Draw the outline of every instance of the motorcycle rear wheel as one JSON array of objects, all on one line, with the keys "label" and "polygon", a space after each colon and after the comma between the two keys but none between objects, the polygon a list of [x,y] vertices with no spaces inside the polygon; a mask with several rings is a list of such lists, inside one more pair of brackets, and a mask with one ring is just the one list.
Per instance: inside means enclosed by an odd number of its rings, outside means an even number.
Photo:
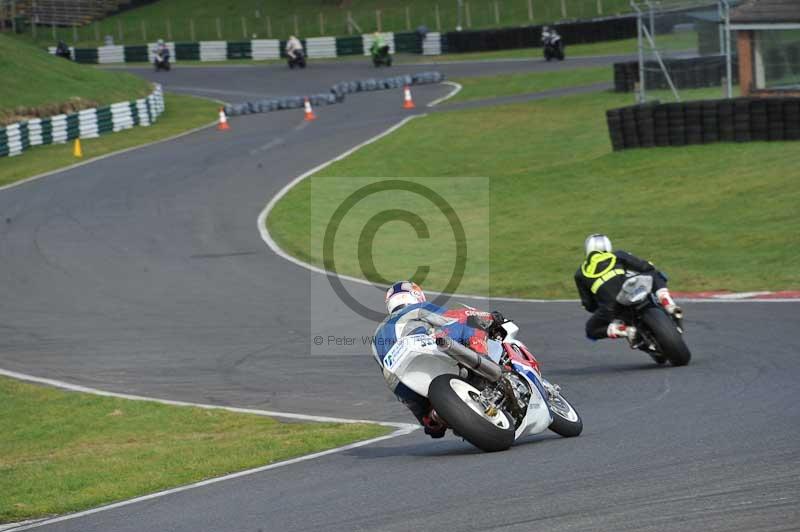
[{"label": "motorcycle rear wheel", "polygon": [[455,432],[476,447],[486,452],[494,452],[508,449],[513,444],[515,437],[515,425],[510,415],[499,408],[493,417],[486,414],[483,406],[477,399],[481,392],[459,376],[448,374],[437,376],[430,384],[428,396],[435,411]]},{"label": "motorcycle rear wheel", "polygon": [[677,329],[675,325],[666,313],[660,309],[654,307],[650,307],[645,310],[642,316],[642,321],[650,330],[656,341],[658,351],[669,360],[673,366],[683,366],[688,364],[691,359],[691,353]]}]

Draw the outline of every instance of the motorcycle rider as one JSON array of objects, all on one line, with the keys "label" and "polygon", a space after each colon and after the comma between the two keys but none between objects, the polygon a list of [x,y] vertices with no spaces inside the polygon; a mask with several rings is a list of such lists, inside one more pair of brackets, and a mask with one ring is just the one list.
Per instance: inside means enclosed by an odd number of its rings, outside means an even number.
[{"label": "motorcycle rider", "polygon": [[586,336],[594,340],[605,338],[626,338],[632,341],[636,335],[636,328],[615,318],[618,312],[616,297],[626,279],[626,272],[633,272],[651,275],[656,297],[665,310],[678,319],[682,319],[682,309],[676,305],[666,285],[666,277],[649,262],[621,250],[613,251],[610,239],[605,234],[591,234],[586,239],[584,244],[586,257],[584,261],[575,273],[575,281],[583,307],[594,315],[586,322]]},{"label": "motorcycle rider", "polygon": [[541,42],[546,45],[550,40],[559,36],[555,28],[551,28],[548,26],[544,26],[542,29]]},{"label": "motorcycle rider", "polygon": [[373,56],[378,55],[381,49],[386,46],[386,44],[383,35],[379,32],[375,31],[373,35],[373,41],[371,46],[370,51]]},{"label": "motorcycle rider", "polygon": [[303,54],[303,47],[301,42],[295,35],[291,35],[287,41],[286,45],[285,50],[288,56],[294,59],[298,59],[298,52]]},{"label": "motorcycle rider", "polygon": [[160,63],[168,63],[170,58],[170,54],[168,46],[165,43],[163,39],[158,39],[155,51],[154,63],[155,62],[157,66]]},{"label": "motorcycle rider", "polygon": [[[411,320],[415,317],[414,310],[423,309],[452,319],[452,323],[443,327],[443,334],[485,356],[488,352],[487,341],[494,328],[506,321],[499,312],[484,312],[469,308],[447,310],[427,302],[423,291],[417,284],[410,281],[400,281],[395,283],[387,290],[385,300],[389,315],[378,327],[375,334],[374,351],[379,364],[383,369],[383,359],[397,342],[396,329],[397,325]],[[428,399],[418,394],[400,382],[389,371],[382,371],[388,386],[397,397],[413,414],[423,426],[426,434],[436,439],[444,436],[447,427],[432,409]],[[415,331],[404,331],[405,334],[415,334]]]}]

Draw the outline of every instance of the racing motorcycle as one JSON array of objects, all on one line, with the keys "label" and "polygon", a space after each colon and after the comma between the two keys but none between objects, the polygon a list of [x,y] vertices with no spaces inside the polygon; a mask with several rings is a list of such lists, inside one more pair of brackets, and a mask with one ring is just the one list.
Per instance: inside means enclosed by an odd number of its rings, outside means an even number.
[{"label": "racing motorcycle", "polygon": [[156,72],[161,70],[168,71],[171,69],[170,62],[170,53],[168,47],[163,47],[154,52],[154,68]]},{"label": "racing motorcycle", "polygon": [[633,275],[624,282],[616,298],[622,309],[618,317],[626,323],[633,325],[637,330],[636,336],[630,340],[632,348],[639,349],[649,354],[657,364],[662,365],[669,361],[673,366],[684,366],[690,362],[691,353],[683,339],[683,327],[682,320],[667,313],[659,303],[652,291],[653,279],[650,275]]},{"label": "racing motorcycle", "polygon": [[[538,361],[516,336],[520,328],[508,319],[493,329],[488,356],[483,356],[445,335],[443,329],[451,320],[439,314],[420,309],[409,315],[409,320],[397,325],[397,341],[383,358],[383,367],[389,379],[396,379],[417,393],[428,398],[438,417],[456,434],[483,451],[490,452],[506,450],[517,440],[528,435],[541,433],[548,429],[564,437],[578,436],[582,430],[582,421],[578,413],[561,393],[560,387],[543,379]],[[421,331],[426,333],[402,335],[403,331]]]},{"label": "racing motorcycle", "polygon": [[543,46],[543,54],[546,61],[550,61],[551,59],[555,58],[561,61],[565,59],[565,54],[564,45],[560,35],[554,32],[551,33],[543,34],[542,38]]}]

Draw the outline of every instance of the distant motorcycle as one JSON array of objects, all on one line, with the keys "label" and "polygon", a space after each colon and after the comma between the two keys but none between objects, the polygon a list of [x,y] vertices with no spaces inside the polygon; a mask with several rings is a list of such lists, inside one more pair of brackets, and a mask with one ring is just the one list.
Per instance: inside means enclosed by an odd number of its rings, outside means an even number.
[{"label": "distant motorcycle", "polygon": [[452,320],[421,308],[407,314],[394,332],[394,344],[382,359],[383,370],[418,394],[428,398],[437,416],[456,434],[483,451],[491,452],[508,449],[517,440],[525,436],[551,430],[564,437],[579,436],[583,426],[580,416],[561,393],[560,387],[543,378],[537,360],[516,337],[518,326],[507,320],[496,328],[488,341],[489,353],[485,357],[440,333]]},{"label": "distant motorcycle", "polygon": [[287,56],[287,63],[290,69],[294,69],[295,67],[304,68],[306,67],[306,58],[304,52],[301,50],[295,50],[288,53]]},{"label": "distant motorcycle", "polygon": [[377,68],[383,65],[391,68],[392,62],[392,58],[390,53],[390,49],[389,45],[385,45],[378,47],[374,47],[371,51],[373,65]]},{"label": "distant motorcycle", "polygon": [[168,47],[164,47],[157,50],[154,55],[154,67],[156,72],[161,70],[168,71],[171,69],[170,60],[170,53]]},{"label": "distant motorcycle", "polygon": [[565,54],[564,45],[560,35],[559,35],[554,31],[550,32],[543,32],[542,37],[544,59],[545,58],[547,62],[554,58],[558,59],[560,61],[565,59]]},{"label": "distant motorcycle", "polygon": [[637,333],[631,341],[631,347],[647,352],[659,366],[669,361],[673,366],[684,366],[690,362],[691,353],[683,339],[683,327],[682,320],[667,313],[659,303],[652,291],[653,281],[651,275],[634,275],[626,280],[616,298],[623,309],[618,318],[636,327]]}]

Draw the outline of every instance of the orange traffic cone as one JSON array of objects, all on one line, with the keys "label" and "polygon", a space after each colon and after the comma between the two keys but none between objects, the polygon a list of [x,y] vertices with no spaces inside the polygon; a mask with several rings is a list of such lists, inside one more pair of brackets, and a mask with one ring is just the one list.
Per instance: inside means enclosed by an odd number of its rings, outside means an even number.
[{"label": "orange traffic cone", "polygon": [[82,158],[83,156],[80,140],[79,138],[76,138],[74,142],[73,151],[73,156],[77,158]]},{"label": "orange traffic cone", "polygon": [[413,101],[410,89],[408,85],[404,85],[404,100],[403,109],[414,109],[415,105]]},{"label": "orange traffic cone", "polygon": [[317,118],[314,113],[309,99],[305,98],[304,106],[305,112],[305,121],[312,121],[316,119]]},{"label": "orange traffic cone", "polygon": [[228,125],[227,118],[224,108],[221,107],[219,111],[219,120],[217,129],[221,131],[228,130],[230,129],[230,126]]}]

